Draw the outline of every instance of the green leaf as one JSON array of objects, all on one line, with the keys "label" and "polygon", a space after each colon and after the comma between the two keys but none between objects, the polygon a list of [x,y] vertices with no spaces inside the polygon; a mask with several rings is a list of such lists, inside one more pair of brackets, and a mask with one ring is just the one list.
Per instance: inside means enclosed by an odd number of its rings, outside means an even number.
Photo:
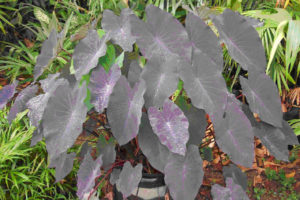
[{"label": "green leaf", "polygon": [[268,21],[269,20],[275,22],[277,25],[284,21],[287,21],[292,20],[292,17],[286,9],[278,8],[273,9],[278,12],[276,13],[272,13],[268,12],[265,10],[253,10],[245,12],[243,14],[257,18],[264,19]]},{"label": "green leaf", "polygon": [[274,42],[273,42],[271,51],[269,59],[267,66],[266,73],[269,74],[269,69],[273,60],[277,49],[281,41],[284,37],[284,29],[285,27],[288,23],[288,21],[282,21],[278,26],[276,31],[275,34]]},{"label": "green leaf", "polygon": [[123,52],[115,59],[114,63],[117,64],[118,64],[118,65],[121,69],[123,66],[124,56],[124,52]]},{"label": "green leaf", "polygon": [[294,132],[296,136],[300,135],[300,119],[291,119],[293,120],[289,120],[288,122],[291,126],[294,131]]},{"label": "green leaf", "polygon": [[108,72],[112,64],[114,63],[115,59],[115,50],[114,46],[110,44],[110,45],[107,46],[107,48],[105,56],[99,58],[99,64],[104,68],[106,72]]},{"label": "green leaf", "polygon": [[63,32],[64,30],[63,34],[64,32],[64,37],[62,38],[65,38],[67,34],[72,20],[73,16],[73,11],[67,20],[64,25]]},{"label": "green leaf", "polygon": [[105,31],[102,29],[97,29],[97,32],[100,38],[101,38],[105,35]]},{"label": "green leaf", "polygon": [[300,43],[300,20],[293,20],[289,21],[287,36],[286,41],[286,66],[289,72],[291,72],[293,68],[293,66],[296,60],[298,52],[299,52],[300,48],[299,49]]},{"label": "green leaf", "polygon": [[87,93],[87,95],[84,101],[84,102],[88,109],[88,111],[94,107],[94,105],[92,105],[90,101],[91,99],[91,92],[88,87],[88,85],[90,81],[90,79],[92,69],[89,74],[83,75],[80,81],[80,86],[82,86],[82,84],[85,80],[86,81]]}]

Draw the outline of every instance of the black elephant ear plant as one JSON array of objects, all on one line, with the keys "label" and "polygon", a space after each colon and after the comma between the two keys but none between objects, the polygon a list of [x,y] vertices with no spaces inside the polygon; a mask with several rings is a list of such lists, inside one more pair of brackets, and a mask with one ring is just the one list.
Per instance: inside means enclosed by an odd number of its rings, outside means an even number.
[{"label": "black elephant ear plant", "polygon": [[[204,176],[199,148],[203,138],[206,124],[200,121],[208,114],[213,123],[216,143],[230,158],[233,163],[251,168],[254,158],[254,136],[258,137],[262,142],[277,159],[288,161],[288,144],[296,144],[297,138],[288,124],[283,120],[280,101],[276,85],[265,73],[266,60],[261,41],[256,31],[247,20],[238,14],[228,9],[218,16],[210,16],[218,32],[218,37],[205,22],[190,12],[185,19],[185,27],[170,14],[150,4],[146,9],[146,21],[141,20],[128,8],[122,10],[119,16],[108,10],[104,10],[101,25],[106,34],[100,38],[96,29],[90,29],[85,37],[76,46],[72,57],[74,70],[72,74],[67,71],[50,75],[45,79],[39,81],[44,92],[35,97],[38,89],[36,82],[60,49],[65,38],[54,30],[43,44],[35,69],[35,82],[19,93],[10,111],[9,118],[10,122],[19,112],[28,108],[30,121],[37,128],[32,139],[33,145],[44,138],[50,161],[50,167],[56,167],[56,181],[60,181],[72,170],[75,153],[67,153],[82,131],[82,125],[85,121],[88,109],[84,102],[89,89],[91,96],[90,102],[96,111],[106,115],[111,132],[120,147],[136,139],[139,147],[153,168],[164,174],[164,180],[172,198],[176,200],[192,200],[196,197]],[[78,196],[81,199],[91,198],[95,185],[95,179],[100,177],[103,173],[109,173],[113,171],[116,155],[114,142],[101,142],[98,157],[94,160],[86,146],[77,176]],[[228,90],[222,75],[223,57],[220,41],[224,43],[233,59],[239,63],[243,69],[248,71],[248,78],[240,77],[241,86],[250,106],[240,103]],[[222,169],[226,180],[226,187],[214,184],[211,191],[214,199],[249,199],[245,191],[246,176],[234,164]],[[141,181],[143,167],[141,163],[133,167],[128,160],[119,173],[113,173],[113,182],[125,199],[132,194]],[[108,42],[127,52],[139,51],[146,61],[144,67],[140,66],[138,60],[123,66],[116,63],[106,69],[99,64],[99,58],[105,56]],[[186,107],[175,104],[169,97],[175,92],[179,81],[183,81],[183,89],[191,100],[191,105]],[[0,90],[1,108],[14,95],[16,82]],[[82,81],[85,74],[90,74],[88,83]],[[252,114],[257,113],[262,121],[257,122]],[[121,67],[126,68],[127,74],[121,73]]]}]

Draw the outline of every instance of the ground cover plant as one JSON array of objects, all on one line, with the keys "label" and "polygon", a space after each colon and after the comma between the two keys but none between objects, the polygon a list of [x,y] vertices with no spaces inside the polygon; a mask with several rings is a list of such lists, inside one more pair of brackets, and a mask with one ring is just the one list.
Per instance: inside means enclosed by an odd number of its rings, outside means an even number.
[{"label": "ground cover plant", "polygon": [[[7,119],[8,109],[6,108],[0,111],[0,151],[1,155],[0,162],[0,167],[1,171],[0,178],[0,199],[12,199],[16,200],[29,199],[76,199],[76,184],[72,184],[72,177],[75,179],[74,175],[67,177],[68,183],[66,184],[56,183],[58,184],[52,184],[55,180],[55,170],[48,168],[47,154],[45,142],[43,141],[36,146],[30,147],[30,143],[35,127],[31,126],[29,120],[26,116],[29,110],[19,113],[10,125]],[[78,162],[74,167],[74,174],[76,168],[78,171]]]},{"label": "ground cover plant", "polygon": [[[50,36],[44,43],[35,68],[35,81],[20,93],[12,106],[8,119],[12,121],[16,114],[28,108],[30,121],[37,129],[32,140],[33,145],[45,137],[51,167],[56,167],[56,181],[62,180],[72,169],[75,153],[69,153],[68,149],[73,145],[82,130],[82,123],[86,121],[86,113],[93,105],[97,112],[105,114],[109,124],[109,128],[115,139],[114,143],[104,142],[102,149],[94,161],[90,154],[90,150],[83,151],[84,158],[78,172],[78,195],[80,199],[88,198],[94,191],[95,179],[101,175],[100,167],[110,173],[115,166],[114,161],[115,155],[114,148],[116,141],[120,147],[132,141],[137,142],[143,153],[155,169],[165,174],[165,180],[173,199],[194,199],[197,194],[203,178],[202,160],[198,148],[205,133],[198,131],[207,125],[198,122],[193,116],[204,118],[206,112],[215,126],[215,141],[234,163],[250,168],[254,159],[254,151],[253,140],[255,136],[261,139],[263,143],[277,159],[288,161],[289,154],[287,144],[296,144],[297,139],[289,126],[282,118],[281,106],[276,86],[269,77],[264,74],[266,63],[263,49],[256,31],[249,22],[236,13],[226,9],[222,15],[211,17],[218,30],[220,38],[226,45],[231,56],[248,72],[248,76],[240,78],[243,91],[250,106],[243,105],[228,92],[225,82],[221,74],[223,61],[221,48],[218,44],[219,40],[208,26],[198,17],[190,13],[186,16],[185,27],[169,14],[152,5],[146,8],[147,22],[138,19],[130,9],[124,9],[119,17],[109,10],[104,11],[101,26],[105,30],[105,34],[90,28],[87,34],[76,46],[72,58],[70,75],[68,64],[61,73],[54,74],[43,80],[40,76],[54,59],[64,40],[64,32],[58,33],[52,29]],[[246,180],[239,169],[232,165],[227,169],[226,188],[215,184],[212,188],[212,194],[215,199],[237,195],[247,198],[244,185]],[[116,182],[117,187],[125,197],[129,196],[141,178],[142,166],[138,165],[133,168],[129,162],[125,162],[125,166]],[[124,58],[124,53],[120,53],[117,59],[109,64],[101,60],[113,43],[116,49],[125,51],[140,50],[143,68],[139,66],[140,62],[134,62],[128,67],[121,64]],[[191,100],[191,105],[184,99],[175,103],[168,98],[176,91],[179,80],[183,89]],[[3,106],[14,92],[14,85],[3,88]],[[43,92],[36,96],[38,89],[38,81],[41,85]],[[261,121],[257,122],[252,113],[257,113]],[[91,97],[88,105],[86,97],[90,90]],[[123,184],[131,180],[132,187]],[[246,33],[241,39],[236,35]]]}]

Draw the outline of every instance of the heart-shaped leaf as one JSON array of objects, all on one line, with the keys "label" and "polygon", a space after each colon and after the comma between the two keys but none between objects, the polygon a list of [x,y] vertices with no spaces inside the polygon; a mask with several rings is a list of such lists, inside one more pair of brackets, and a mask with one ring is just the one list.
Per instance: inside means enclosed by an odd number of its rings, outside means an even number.
[{"label": "heart-shaped leaf", "polygon": [[116,184],[119,178],[121,171],[121,169],[117,169],[115,167],[112,171],[112,173],[110,175],[110,182],[112,185]]},{"label": "heart-shaped leaf", "polygon": [[191,13],[188,13],[188,14],[185,21],[186,27],[189,37],[192,42],[192,46],[199,49],[209,57],[214,64],[218,67],[219,71],[224,69],[223,68],[223,54],[221,46],[217,37],[215,34],[207,24],[199,17]]},{"label": "heart-shaped leaf", "polygon": [[129,19],[129,15],[134,15],[133,11],[128,8],[124,8],[126,9],[123,9],[120,16],[116,16],[111,10],[104,10],[103,14],[103,18],[101,22],[102,27],[105,31],[110,33],[113,42],[119,45],[123,48],[124,51],[132,51],[132,46],[135,42],[135,38],[131,34],[131,25]]},{"label": "heart-shaped leaf", "polygon": [[15,82],[9,85],[4,86],[1,90],[0,88],[0,110],[3,109],[6,104],[7,104],[8,100],[14,96],[16,89],[17,84],[18,86],[18,81],[15,81]]},{"label": "heart-shaped leaf", "polygon": [[52,95],[55,90],[59,85],[63,85],[67,83],[67,80],[63,79],[60,79],[56,80],[57,75],[49,75],[49,77],[41,82],[41,86],[43,89],[45,93],[32,98],[27,102],[26,106],[28,107],[29,111],[28,116],[33,126],[38,127],[39,127],[40,120],[42,120],[43,114],[46,107],[49,99]]},{"label": "heart-shaped leaf", "polygon": [[264,73],[266,65],[266,61],[265,52],[260,38],[257,32],[247,20],[243,18],[240,14],[229,9],[225,9],[223,14],[213,17],[212,21],[217,28],[221,39],[223,40],[226,45],[229,52],[233,59],[239,63],[245,70],[254,70]]},{"label": "heart-shaped leaf", "polygon": [[46,145],[48,153],[50,157],[55,157],[64,152],[73,145],[76,139],[82,130],[82,125],[86,118],[87,108],[84,103],[84,99],[86,98],[86,87],[84,83],[80,88],[76,87],[72,89],[66,81],[64,85],[59,85],[53,93],[53,94],[48,101],[48,104],[45,110],[42,122],[43,130],[43,134],[46,140]]},{"label": "heart-shaped leaf", "polygon": [[153,131],[149,121],[148,116],[144,113],[143,113],[139,130],[138,139],[139,146],[141,149],[143,153],[147,158],[147,159],[153,167],[163,173],[164,172],[164,168],[167,163],[167,159],[171,152],[169,150],[165,145],[162,145],[158,138]]},{"label": "heart-shaped leaf", "polygon": [[78,188],[77,192],[77,196],[81,199],[83,199],[83,197],[90,193],[90,192],[93,188],[95,184],[95,178],[102,174],[100,168],[102,164],[102,156],[100,156],[94,161],[89,152],[85,155],[85,157],[79,168],[78,173],[77,188]]},{"label": "heart-shaped leaf", "polygon": [[235,199],[244,200],[249,200],[249,198],[246,193],[242,188],[242,187],[234,182],[232,178],[226,178],[226,187],[223,187],[217,184],[213,184],[211,192],[214,200],[231,200]]},{"label": "heart-shaped leaf", "polygon": [[57,158],[53,159],[50,161],[50,165],[47,167],[51,168],[55,167],[56,169],[55,177],[56,179],[55,183],[56,183],[64,178],[72,171],[73,167],[73,163],[75,156],[76,158],[76,153],[73,153],[75,152],[68,154],[67,152],[63,152],[65,153],[60,154]]},{"label": "heart-shaped leaf", "polygon": [[251,111],[258,114],[261,120],[266,122],[277,127],[282,127],[282,122],[283,114],[281,110],[281,103],[277,88],[274,82],[265,74],[261,73],[254,76],[250,76],[248,80],[240,76],[240,81],[242,88],[243,92],[246,96],[250,106]]},{"label": "heart-shaped leaf", "polygon": [[115,161],[116,157],[115,144],[109,141],[105,141],[105,142],[99,139],[97,143],[97,149],[100,154],[102,157],[103,162],[102,167],[106,170],[108,170]]},{"label": "heart-shaped leaf", "polygon": [[287,147],[289,145],[296,145],[298,140],[294,132],[290,126],[286,121],[282,120],[282,128],[278,128],[266,123],[262,122],[257,122],[253,115],[253,114],[250,110],[249,106],[248,106],[244,104],[242,108],[244,112],[250,121],[255,135],[257,137],[261,140],[263,145],[265,145],[272,155],[274,155],[278,160],[289,161],[289,151]]},{"label": "heart-shaped leaf", "polygon": [[229,177],[234,181],[234,183],[239,185],[244,189],[242,190],[246,191],[248,186],[247,181],[247,175],[241,171],[241,169],[236,166],[237,165],[231,164],[228,166],[224,166],[223,169],[223,175],[225,179]]},{"label": "heart-shaped leaf", "polygon": [[107,111],[107,115],[109,123],[111,127],[112,133],[120,145],[123,145],[127,143],[132,139],[138,134],[139,127],[142,114],[142,108],[144,104],[143,96],[146,90],[144,81],[140,81],[139,83],[135,84],[134,88],[131,88],[125,77],[121,76],[114,88],[109,101]]},{"label": "heart-shaped leaf", "polygon": [[137,188],[140,181],[141,181],[142,175],[142,171],[143,167],[140,163],[134,167],[133,168],[128,160],[123,166],[123,168],[116,183],[116,186],[118,190],[122,192],[123,196],[124,199],[131,195],[135,188]]},{"label": "heart-shaped leaf", "polygon": [[178,64],[176,59],[168,59],[167,61],[163,61],[160,59],[153,60],[148,60],[148,61],[141,75],[141,79],[145,80],[146,86],[145,101],[145,105],[147,108],[151,106],[161,107],[166,99],[173,94],[176,90],[178,81],[179,81],[177,71],[177,66]]},{"label": "heart-shaped leaf", "polygon": [[14,118],[15,118],[18,113],[24,111],[26,108],[26,104],[30,99],[34,97],[38,90],[38,86],[36,85],[29,85],[19,93],[14,103],[11,108],[9,113],[8,118],[9,123],[11,123]]},{"label": "heart-shaped leaf", "polygon": [[164,103],[162,111],[160,111],[155,107],[149,107],[148,112],[150,123],[154,132],[158,137],[162,144],[166,145],[170,151],[181,155],[185,155],[186,149],[186,144],[189,138],[189,134],[188,130],[189,124],[188,120],[184,114],[177,105],[168,99]]},{"label": "heart-shaped leaf", "polygon": [[165,172],[165,182],[169,189],[171,195],[174,200],[183,200],[181,199],[190,200],[194,200],[202,183],[203,178],[204,174],[202,167],[202,160],[200,156],[198,147],[194,145],[190,145],[187,150],[187,152],[184,157],[180,155],[176,154],[172,154],[169,158],[164,170]]},{"label": "heart-shaped leaf", "polygon": [[90,78],[90,82],[88,86],[91,92],[91,103],[95,106],[95,110],[100,113],[102,113],[107,106],[108,106],[109,98],[116,83],[120,77],[121,75],[121,71],[118,65],[114,64],[110,69],[108,73],[106,73],[103,67],[99,66],[97,69],[93,70],[92,74]]},{"label": "heart-shaped leaf", "polygon": [[98,60],[101,57],[105,55],[107,46],[106,47],[106,43],[110,38],[109,34],[106,34],[100,39],[98,34],[96,30],[89,30],[89,31],[86,37],[79,42],[75,48],[73,56],[74,64],[75,75],[77,80],[80,80],[82,76],[88,73],[89,73],[89,71],[97,66]]},{"label": "heart-shaped leaf", "polygon": [[180,65],[180,70],[179,74],[184,83],[184,88],[191,99],[194,106],[200,109],[204,109],[211,117],[216,111],[221,113],[223,108],[227,98],[227,91],[226,84],[220,72],[215,64],[211,60],[208,56],[198,49],[194,49],[193,53],[192,62],[192,66],[186,63],[185,65]]},{"label": "heart-shaped leaf", "polygon": [[258,127],[254,127],[254,132],[256,137],[257,137],[261,140],[262,144],[266,146],[270,153],[276,157],[276,159],[281,160],[288,162],[289,162],[289,154],[288,145],[299,145],[298,140],[293,130],[290,126],[286,121],[282,120],[282,128],[278,128],[263,122],[259,123]]},{"label": "heart-shaped leaf", "polygon": [[189,133],[189,139],[187,144],[189,145],[190,144],[199,145],[202,143],[202,139],[203,139],[205,135],[205,131],[207,126],[206,114],[204,110],[196,108],[192,104],[191,107],[187,109],[184,109],[183,111],[188,120],[189,124],[189,129],[188,127]]},{"label": "heart-shaped leaf", "polygon": [[35,81],[40,75],[42,75],[44,69],[48,67],[51,62],[55,59],[59,46],[61,42],[58,40],[62,39],[63,34],[61,33],[59,34],[53,29],[50,34],[48,38],[48,39],[43,42],[40,55],[37,58],[36,64],[34,68],[34,77]]},{"label": "heart-shaped leaf", "polygon": [[226,106],[225,114],[225,118],[222,119],[221,122],[216,125],[215,130],[215,135],[216,141],[219,146],[222,150],[222,151],[230,155],[231,160],[237,164],[250,168],[252,167],[254,156],[254,147],[253,143],[254,135],[252,127],[248,119],[243,112],[240,107],[240,103],[235,98],[235,96],[228,96],[228,102]]},{"label": "heart-shaped leaf", "polygon": [[168,58],[171,54],[175,54],[183,58],[188,61],[192,60],[191,59],[191,55],[192,49],[189,40],[188,35],[182,24],[169,13],[164,11],[159,8],[149,4],[146,8],[147,21],[146,23],[136,17],[137,16],[132,15],[129,17],[132,28],[132,35],[136,37],[136,41],[144,57],[148,58],[155,57]]}]

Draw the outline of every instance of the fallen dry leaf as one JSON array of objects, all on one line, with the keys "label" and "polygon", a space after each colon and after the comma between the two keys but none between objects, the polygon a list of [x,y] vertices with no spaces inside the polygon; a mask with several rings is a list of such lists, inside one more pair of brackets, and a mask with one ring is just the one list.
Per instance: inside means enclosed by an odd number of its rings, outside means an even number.
[{"label": "fallen dry leaf", "polygon": [[286,178],[291,178],[295,176],[296,172],[294,171],[288,174],[285,174]]}]

